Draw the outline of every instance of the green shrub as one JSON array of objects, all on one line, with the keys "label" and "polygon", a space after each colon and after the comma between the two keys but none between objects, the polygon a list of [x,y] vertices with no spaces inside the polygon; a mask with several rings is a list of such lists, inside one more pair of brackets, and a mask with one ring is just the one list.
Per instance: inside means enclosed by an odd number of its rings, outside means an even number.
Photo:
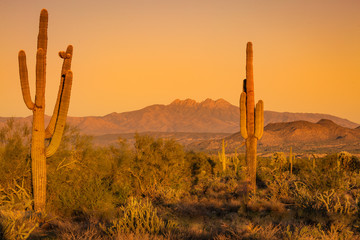
[{"label": "green shrub", "polygon": [[189,191],[190,183],[190,175],[188,163],[185,159],[185,153],[181,145],[172,140],[155,139],[149,136],[141,136],[137,134],[135,136],[135,159],[127,170],[133,184],[133,188],[138,190],[137,194],[144,194],[150,198],[154,198],[156,196],[162,196],[153,191],[157,189],[163,190],[166,189],[171,189],[185,193]]},{"label": "green shrub", "polygon": [[106,150],[101,148],[94,148],[89,137],[79,134],[78,130],[70,127],[65,130],[64,139],[58,151],[53,157],[48,159],[49,164],[48,177],[48,202],[49,208],[61,215],[70,216],[76,213],[94,214],[101,216],[111,214],[114,208],[114,196],[111,190],[112,182],[110,176],[112,172],[110,159],[108,159]]},{"label": "green shrub", "polygon": [[28,127],[15,122],[14,119],[10,119],[0,130],[0,187],[5,189],[10,188],[15,188],[15,184],[22,182],[24,183],[26,189],[30,189],[30,163],[29,158],[30,132]]}]

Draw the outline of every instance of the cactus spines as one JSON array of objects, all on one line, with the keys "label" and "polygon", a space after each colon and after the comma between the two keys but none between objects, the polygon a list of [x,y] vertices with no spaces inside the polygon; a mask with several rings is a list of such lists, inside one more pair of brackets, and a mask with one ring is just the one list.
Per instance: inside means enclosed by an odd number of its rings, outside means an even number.
[{"label": "cactus spines", "polygon": [[[62,52],[60,54],[64,59],[63,68],[61,74],[61,81],[59,89],[58,97],[52,118],[45,135],[44,117],[45,107],[46,66],[47,38],[48,15],[47,10],[43,9],[40,14],[40,19],[36,59],[36,87],[35,104],[31,99],[25,53],[22,49],[18,54],[19,62],[19,66],[20,80],[23,98],[26,105],[29,109],[33,111],[33,121],[31,147],[31,160],[32,179],[34,202],[34,211],[42,211],[45,209],[46,197],[46,158],[54,154],[60,143],[65,123],[69,105],[72,82],[72,73],[70,69],[71,65],[72,51],[72,46],[68,46],[66,53]],[[45,143],[46,138],[50,138],[50,143],[46,148]]]},{"label": "cactus spines", "polygon": [[243,82],[243,91],[240,97],[240,131],[242,136],[246,141],[246,160],[248,167],[248,176],[252,191],[256,192],[256,167],[257,141],[261,138],[263,134],[264,118],[264,105],[261,99],[255,106],[254,101],[254,90],[253,67],[253,56],[252,43],[248,41],[246,52],[246,78]]}]

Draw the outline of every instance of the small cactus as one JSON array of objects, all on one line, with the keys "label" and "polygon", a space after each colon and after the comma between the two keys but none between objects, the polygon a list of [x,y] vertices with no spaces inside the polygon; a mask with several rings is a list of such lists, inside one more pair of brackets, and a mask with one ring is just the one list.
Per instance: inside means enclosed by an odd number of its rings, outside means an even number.
[{"label": "small cactus", "polygon": [[316,158],[315,154],[312,154],[313,158],[312,163],[312,167],[315,171],[316,165]]},{"label": "small cactus", "polygon": [[[33,111],[32,140],[31,141],[31,160],[32,179],[34,202],[34,211],[42,211],[45,209],[46,197],[46,158],[52,156],[56,151],[60,144],[66,120],[70,99],[72,80],[71,64],[73,48],[70,44],[65,52],[59,52],[60,57],[64,59],[61,73],[61,77],[57,100],[49,125],[45,130],[44,124],[45,102],[46,68],[47,39],[48,13],[46,9],[42,9],[40,16],[39,32],[38,36],[36,62],[36,88],[35,103],[31,99],[26,61],[26,53],[22,50],[18,54],[20,79],[23,98],[26,106]],[[45,138],[50,140],[49,146],[45,147]]]},{"label": "small cactus", "polygon": [[293,168],[293,160],[292,147],[290,147],[289,159],[290,165],[290,174],[292,174]]},{"label": "small cactus", "polygon": [[256,190],[256,180],[257,150],[257,141],[261,138],[263,134],[264,124],[264,108],[263,101],[259,100],[255,107],[254,100],[254,90],[253,67],[253,54],[252,43],[248,41],[246,52],[246,78],[243,82],[243,91],[240,96],[240,131],[242,136],[246,141],[246,160],[248,167],[248,175],[250,184],[254,193]]},{"label": "small cactus", "polygon": [[222,168],[223,172],[225,172],[227,167],[227,161],[228,161],[225,153],[225,149],[227,145],[228,144],[225,144],[224,138],[222,141],[222,150],[221,154],[219,151],[218,153],[219,159],[222,164]]}]

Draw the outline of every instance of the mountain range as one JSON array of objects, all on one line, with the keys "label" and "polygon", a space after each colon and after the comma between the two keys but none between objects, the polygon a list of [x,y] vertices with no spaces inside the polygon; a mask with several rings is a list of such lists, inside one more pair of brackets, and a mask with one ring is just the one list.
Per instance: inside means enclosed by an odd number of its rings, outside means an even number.
[{"label": "mountain range", "polygon": [[[210,99],[200,102],[191,99],[181,100],[177,99],[167,105],[156,104],[138,110],[120,113],[113,113],[103,116],[73,117],[69,116],[66,121],[70,125],[77,126],[82,133],[95,136],[95,142],[102,144],[113,142],[120,136],[129,138],[136,132],[149,134],[160,137],[172,137],[189,146],[210,151],[217,144],[216,139],[227,137],[230,147],[233,142],[243,141],[238,133],[239,129],[239,108],[222,99],[214,100]],[[347,144],[352,141],[359,142],[360,136],[360,129],[359,124],[332,115],[315,113],[298,113],[267,111],[263,112],[265,129],[263,138],[259,143],[259,148],[264,150],[271,149],[275,146],[284,146],[288,144],[307,145],[316,144],[334,144],[342,143]],[[32,116],[22,118],[15,118],[16,121],[31,124]],[[6,123],[7,117],[0,117],[0,126]],[[45,116],[46,125],[51,117]]]},{"label": "mountain range", "polygon": [[[82,133],[93,135],[99,135],[119,133],[150,132],[185,132],[208,133],[234,133],[239,131],[239,108],[222,99],[215,100],[207,99],[201,103],[191,99],[181,100],[177,99],[168,105],[156,104],[138,110],[120,113],[113,113],[103,116],[73,117],[70,116],[66,119],[68,124],[79,127]],[[312,122],[316,122],[322,119],[328,119],[341,126],[351,128],[359,126],[360,125],[345,119],[326,114],[310,113],[292,113],[286,112],[264,111],[264,126],[270,123],[287,122],[302,120]],[[22,118],[16,118],[17,121],[31,123],[32,116]],[[7,118],[0,118],[0,124],[5,122]],[[49,117],[46,115],[45,122],[49,122]]]},{"label": "mountain range", "polygon": [[[215,100],[207,99],[201,103],[190,99],[182,100],[178,99],[167,105],[162,105],[158,104],[149,106],[139,110],[121,113],[113,113],[100,117],[80,117],[82,118],[68,117],[69,124],[78,126],[82,132],[92,135],[99,135],[115,133],[154,132],[179,132],[214,133],[236,133],[239,129],[239,108],[222,99]],[[355,128],[360,125],[344,119],[326,114],[302,113],[282,113],[271,111],[264,111],[264,125],[271,123],[296,121],[301,120],[312,122],[316,122],[322,119],[328,119],[343,127]]]}]

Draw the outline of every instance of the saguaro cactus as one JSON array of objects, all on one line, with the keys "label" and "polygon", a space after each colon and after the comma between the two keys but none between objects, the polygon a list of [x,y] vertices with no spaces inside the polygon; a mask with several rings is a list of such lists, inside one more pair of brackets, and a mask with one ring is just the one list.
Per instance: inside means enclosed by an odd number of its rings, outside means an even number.
[{"label": "saguaro cactus", "polygon": [[290,147],[289,159],[290,165],[290,173],[292,176],[293,164],[293,160],[292,147]]},{"label": "saguaro cactus", "polygon": [[[52,156],[56,151],[59,146],[62,137],[69,105],[73,75],[70,69],[72,57],[73,48],[70,44],[65,52],[60,52],[59,56],[64,59],[61,73],[61,77],[57,100],[55,106],[54,111],[49,124],[45,131],[44,121],[45,99],[46,70],[47,37],[48,17],[48,13],[46,9],[42,9],[40,16],[39,32],[38,36],[36,60],[36,88],[35,103],[31,99],[30,90],[29,86],[25,52],[21,50],[18,55],[19,65],[20,80],[24,102],[29,109],[33,111],[32,139],[31,142],[31,159],[32,181],[34,201],[34,209],[37,211],[44,211],[46,200],[46,158]],[[50,139],[49,143],[46,147],[45,139]]]},{"label": "saguaro cactus", "polygon": [[251,189],[255,192],[256,190],[256,180],[257,150],[257,141],[261,138],[263,134],[264,122],[264,110],[263,101],[259,100],[255,108],[254,99],[254,90],[253,67],[253,54],[252,43],[248,41],[246,52],[246,78],[243,82],[243,91],[240,97],[240,131],[242,136],[246,141],[246,160],[248,168],[248,175]]},{"label": "saguaro cactus", "polygon": [[224,173],[226,170],[227,165],[227,161],[228,161],[226,156],[225,149],[227,145],[228,144],[225,144],[224,138],[222,141],[222,150],[221,154],[219,151],[218,153],[219,159],[222,164],[222,169]]}]

